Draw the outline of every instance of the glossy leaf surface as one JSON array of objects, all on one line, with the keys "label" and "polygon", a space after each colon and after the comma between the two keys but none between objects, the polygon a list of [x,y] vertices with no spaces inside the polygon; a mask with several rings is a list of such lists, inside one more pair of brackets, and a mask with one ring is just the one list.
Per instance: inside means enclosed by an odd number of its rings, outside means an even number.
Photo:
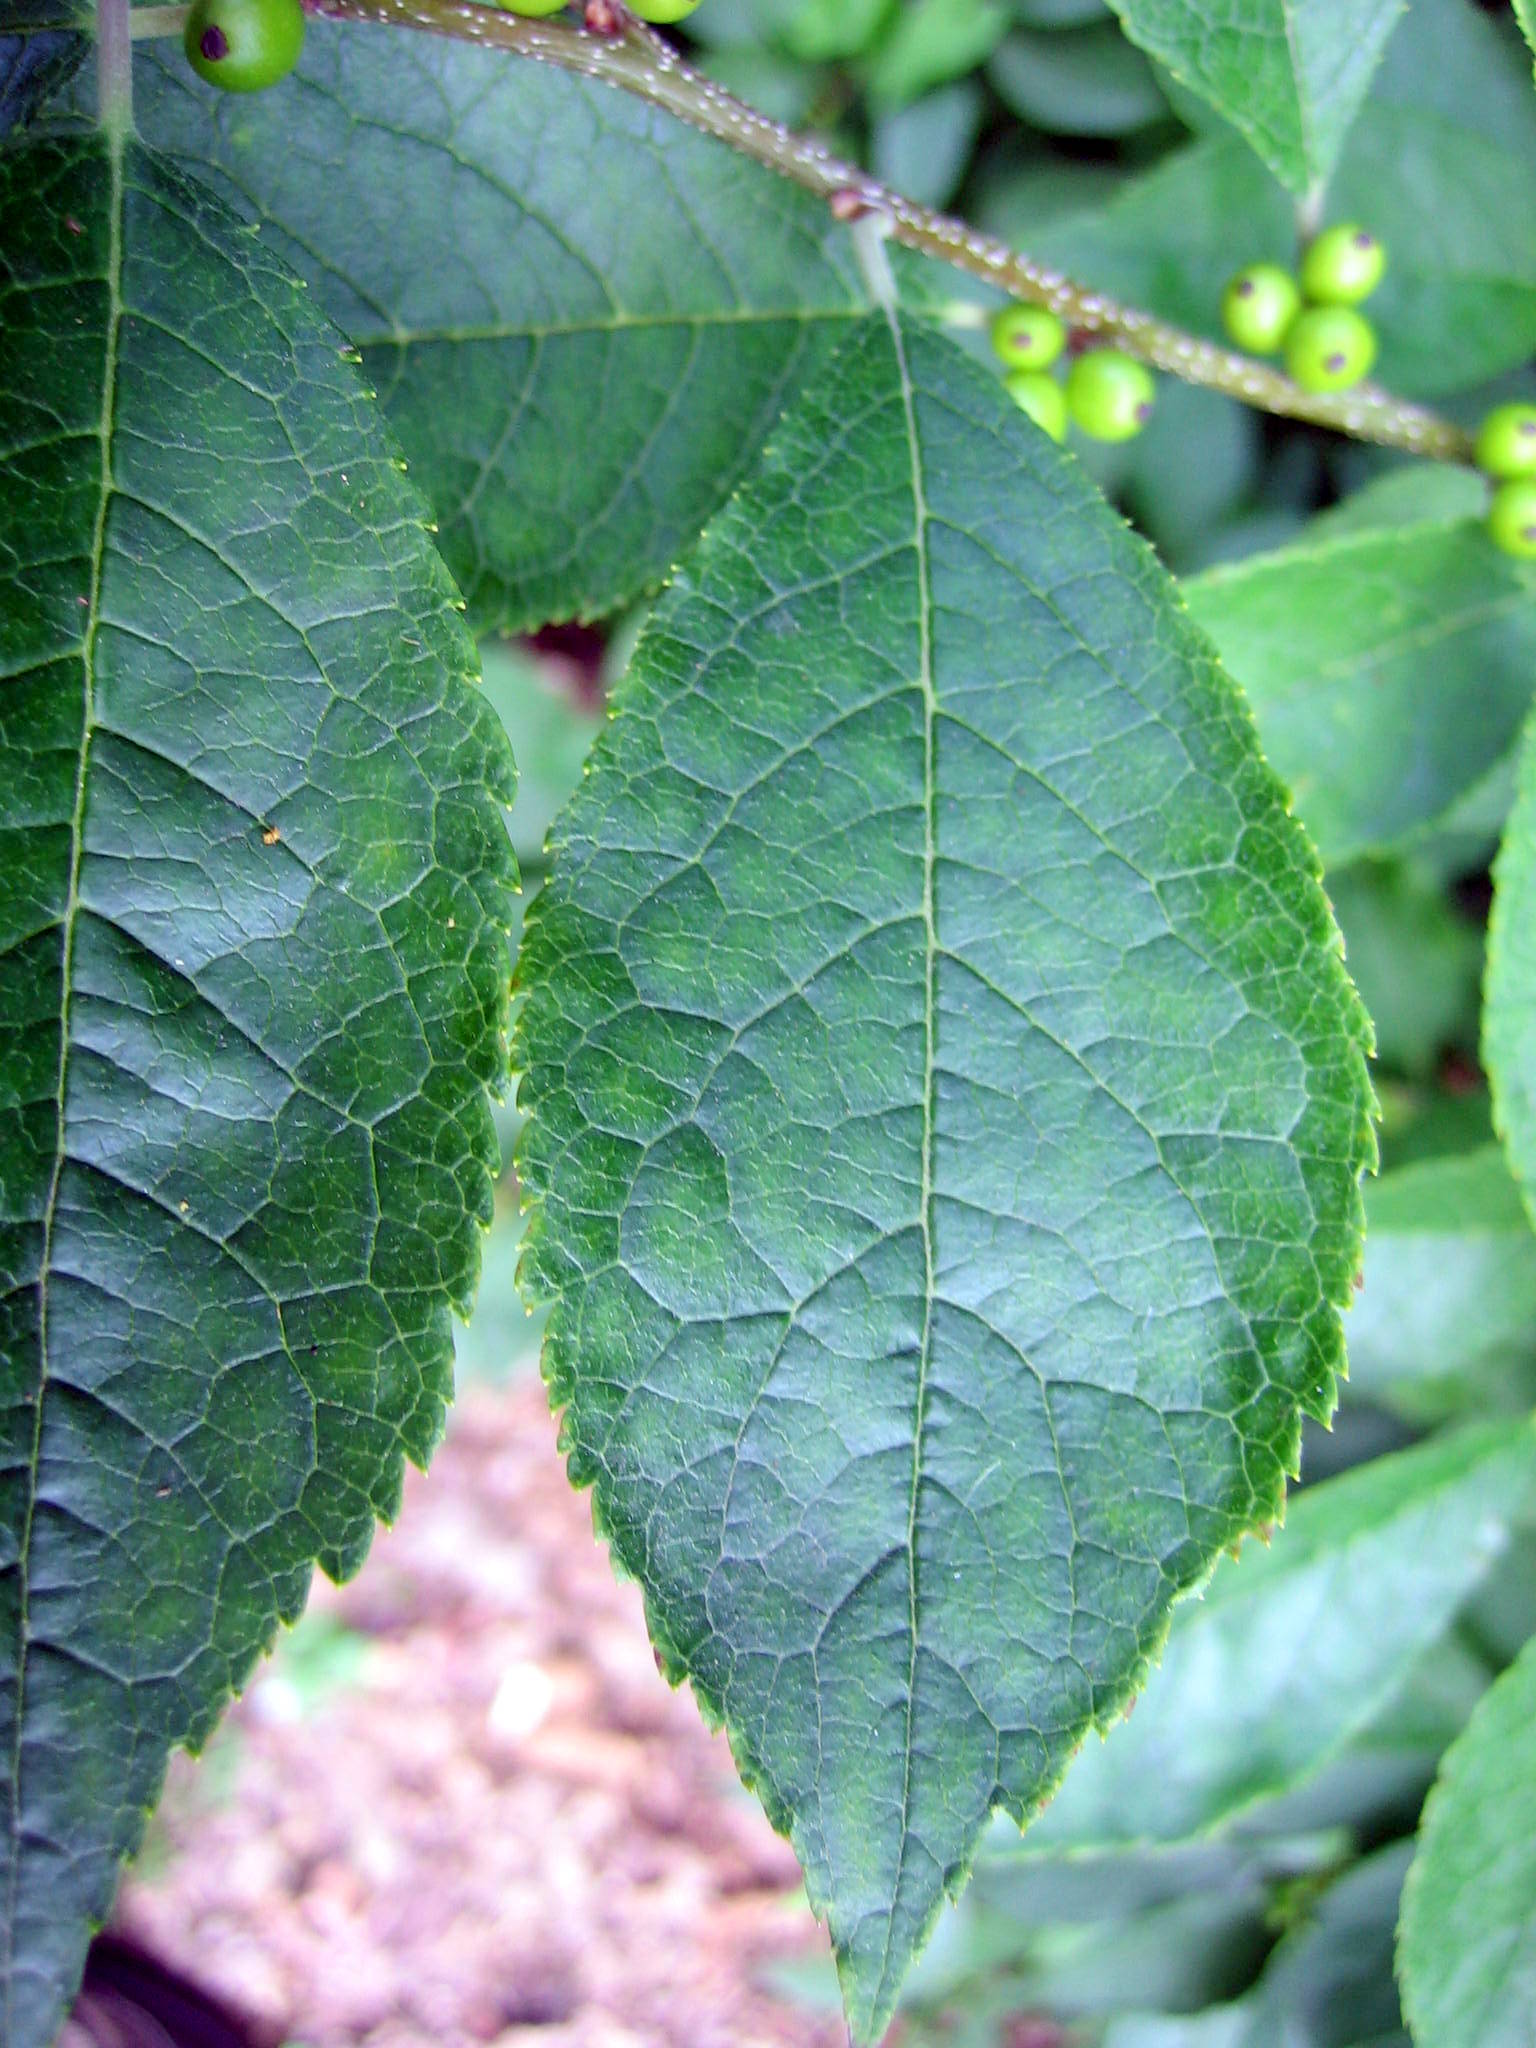
[{"label": "glossy leaf surface", "polygon": [[204,88],[175,54],[138,59],[138,120],[146,137],[207,173],[312,285],[320,305],[362,349],[367,373],[440,521],[439,542],[480,627],[515,631],[556,619],[600,617],[661,580],[726,496],[804,374],[869,306],[846,230],[811,195],[626,94],[499,51],[427,36],[311,20],[299,71],[273,91],[242,98]]},{"label": "glossy leaf surface", "polygon": [[512,769],[499,726],[473,686],[475,652],[374,407],[303,287],[211,198],[147,151],[76,142],[0,153],[0,861],[0,1996],[6,2048],[46,2048],[174,1744],[200,1742],[279,1624],[301,1609],[313,1563],[348,1572],[397,1501],[404,1456],[424,1460],[438,1436],[451,1381],[450,1308],[469,1309],[496,1152],[485,1091],[502,1079],[512,861],[501,815]]},{"label": "glossy leaf surface", "polygon": [[531,913],[522,967],[523,1179],[537,1202],[525,1274],[531,1298],[559,1296],[545,1359],[572,1463],[623,1566],[641,1578],[662,1659],[730,1729],[741,1768],[801,1854],[814,1906],[829,1918],[857,2038],[879,2034],[906,1968],[995,1805],[1023,1818],[1046,1796],[1088,1728],[1111,1721],[1144,1674],[1177,1597],[1242,1529],[1277,1512],[1302,1410],[1328,1411],[1357,1244],[1359,1170],[1372,1152],[1362,1030],[1311,864],[1236,696],[1150,553],[967,355],[923,327],[874,316],[814,384],[656,612],[583,787],[555,827],[556,873]]}]

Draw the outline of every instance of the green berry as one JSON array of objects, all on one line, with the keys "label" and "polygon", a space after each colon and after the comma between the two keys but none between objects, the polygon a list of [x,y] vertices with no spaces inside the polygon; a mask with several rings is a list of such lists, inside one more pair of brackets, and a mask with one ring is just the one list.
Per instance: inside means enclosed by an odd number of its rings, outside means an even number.
[{"label": "green berry", "polygon": [[1062,386],[1050,375],[1033,370],[1017,370],[1004,379],[1005,387],[1014,401],[1050,438],[1059,443],[1065,439],[1068,422],[1067,399]]},{"label": "green berry", "polygon": [[1536,477],[1520,477],[1500,484],[1493,494],[1487,517],[1487,529],[1496,545],[1509,555],[1536,560]]},{"label": "green berry", "polygon": [[1112,442],[1128,440],[1140,432],[1149,418],[1155,397],[1155,382],[1150,371],[1139,361],[1115,350],[1095,349],[1079,357],[1072,366],[1066,382],[1066,400],[1071,417],[1083,432],[1094,439]]},{"label": "green berry", "polygon": [[1259,262],[1240,270],[1228,283],[1222,301],[1222,316],[1226,331],[1236,345],[1253,353],[1268,354],[1278,350],[1301,307],[1300,289],[1291,274],[1276,264]]},{"label": "green berry", "polygon": [[1387,255],[1379,239],[1357,223],[1345,223],[1326,230],[1313,241],[1303,259],[1300,276],[1302,293],[1314,303],[1330,305],[1355,305],[1367,298],[1381,282]]},{"label": "green berry", "polygon": [[188,62],[201,77],[218,87],[237,92],[252,92],[271,86],[294,69],[302,47],[306,23],[300,0],[195,0],[184,28],[183,45]]},{"label": "green berry", "polygon": [[1296,318],[1285,340],[1285,364],[1292,378],[1305,391],[1317,393],[1336,392],[1350,388],[1368,374],[1376,359],[1377,343],[1374,330],[1364,317],[1346,306],[1324,306],[1307,309]]},{"label": "green berry", "polygon": [[699,0],[626,0],[631,12],[644,21],[654,24],[670,24],[678,22],[692,13],[699,4]]},{"label": "green berry", "polygon": [[1003,363],[1012,369],[1044,370],[1059,357],[1066,343],[1066,328],[1058,316],[1047,309],[1035,306],[1015,304],[1002,309],[992,321],[990,331],[994,351]]},{"label": "green berry", "polygon": [[1508,403],[1495,408],[1485,418],[1476,437],[1474,458],[1479,468],[1496,479],[1507,479],[1536,473],[1536,403]]},{"label": "green berry", "polygon": [[561,11],[567,0],[490,0],[490,4],[499,5],[505,10],[526,17],[545,17]]}]

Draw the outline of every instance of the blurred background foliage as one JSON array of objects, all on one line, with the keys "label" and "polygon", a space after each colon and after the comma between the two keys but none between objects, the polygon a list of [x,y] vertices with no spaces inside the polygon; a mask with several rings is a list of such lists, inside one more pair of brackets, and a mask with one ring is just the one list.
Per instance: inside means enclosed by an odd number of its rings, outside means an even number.
[{"label": "blurred background foliage", "polygon": [[[1517,1475],[1500,1476],[1498,1423],[1536,1401],[1536,1237],[1494,1141],[1477,1044],[1489,860],[1511,793],[1510,750],[1536,681],[1536,586],[1481,543],[1479,480],[1278,420],[1164,378],[1150,430],[1121,448],[1073,443],[1108,493],[1156,545],[1252,698],[1261,733],[1319,844],[1352,966],[1376,1025],[1385,1174],[1368,1192],[1371,1234],[1350,1334],[1353,1374],[1334,1430],[1308,1438],[1301,1495],[1286,1543],[1187,1615],[1128,1732],[1079,1776],[1026,1837],[1001,1822],[958,1909],[947,1916],[906,1997],[901,2040],[972,2048],[1383,2048],[1405,2040],[1391,1965],[1398,1899],[1422,1800],[1447,1742],[1536,1625],[1534,1507]],[[924,201],[953,211],[1088,282],[1219,339],[1218,302],[1227,275],[1254,258],[1295,261],[1297,205],[1239,136],[1127,40],[1105,0],[703,0],[684,36],[694,61],[740,96]],[[1327,197],[1325,218],[1361,217],[1387,241],[1392,268],[1377,302],[1382,381],[1471,423],[1498,398],[1536,392],[1536,94],[1512,12],[1473,0],[1414,0],[1393,35]],[[510,729],[523,777],[512,829],[530,894],[546,873],[546,839],[643,620],[643,609],[617,622],[485,646],[487,688]],[[484,1380],[535,1369],[540,1324],[517,1304],[517,1181],[507,1165],[477,1319],[460,1337],[460,1376]],[[1225,1654],[1271,1646],[1252,1698],[1234,1706]],[[782,1976],[811,2011],[835,2007],[830,1967]],[[983,354],[986,340],[957,279],[956,331]],[[1096,1838],[1095,1800],[1122,1813],[1121,1840]],[[1384,1460],[1394,1461],[1389,1501],[1371,1499]],[[500,1121],[508,1161],[519,1121],[508,1103]],[[1308,1731],[1308,1741],[1276,1746],[1276,1725]]]}]

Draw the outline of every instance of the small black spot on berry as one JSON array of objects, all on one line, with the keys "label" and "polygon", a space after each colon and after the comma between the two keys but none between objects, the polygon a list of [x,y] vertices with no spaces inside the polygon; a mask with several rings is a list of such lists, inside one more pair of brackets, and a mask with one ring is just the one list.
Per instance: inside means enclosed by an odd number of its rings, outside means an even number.
[{"label": "small black spot on berry", "polygon": [[1325,358],[1325,368],[1331,373],[1335,374],[1342,371],[1346,366],[1347,359],[1344,353],[1336,351]]},{"label": "small black spot on berry", "polygon": [[1354,237],[1354,245],[1358,248],[1364,250],[1374,247],[1374,237],[1367,231],[1361,230]]},{"label": "small black spot on berry", "polygon": [[1251,297],[1254,293],[1256,288],[1254,281],[1250,278],[1243,278],[1236,286],[1236,295],[1243,298]]},{"label": "small black spot on berry", "polygon": [[208,60],[214,62],[221,60],[229,54],[229,43],[226,34],[217,24],[210,24],[203,32],[199,41],[200,53]]}]

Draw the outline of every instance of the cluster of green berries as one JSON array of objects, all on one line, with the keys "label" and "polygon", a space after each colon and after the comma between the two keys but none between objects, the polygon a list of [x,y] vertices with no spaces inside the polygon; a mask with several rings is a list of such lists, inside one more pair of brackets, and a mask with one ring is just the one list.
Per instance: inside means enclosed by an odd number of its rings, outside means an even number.
[{"label": "cluster of green berries", "polygon": [[1045,308],[1016,304],[1000,310],[990,326],[993,349],[1006,368],[1005,386],[1016,403],[1056,442],[1064,441],[1069,421],[1091,438],[1112,442],[1125,441],[1141,431],[1151,413],[1156,390],[1152,374],[1143,363],[1112,349],[1095,349],[1075,357],[1063,382],[1051,373],[1066,348],[1067,329],[1059,317]]},{"label": "cluster of green berries", "polygon": [[[279,81],[296,66],[304,38],[304,14],[301,0],[194,0],[184,31],[184,50],[193,70],[210,83],[235,92],[259,91]],[[632,14],[655,25],[677,23],[693,12],[700,0],[625,0]],[[523,16],[549,16],[563,9],[568,0],[496,0],[510,11]]]},{"label": "cluster of green berries", "polygon": [[1223,324],[1234,343],[1251,353],[1266,354],[1283,350],[1287,371],[1303,390],[1319,393],[1345,391],[1368,374],[1376,359],[1377,339],[1371,324],[1356,308],[1376,289],[1385,271],[1386,253],[1378,237],[1356,223],[1342,223],[1323,232],[1308,246],[1297,278],[1278,264],[1262,262],[1247,266],[1229,281],[1222,299]]},{"label": "cluster of green berries", "polygon": [[1475,440],[1474,458],[1478,467],[1493,480],[1494,488],[1486,518],[1490,538],[1505,552],[1526,559],[1536,559],[1536,403],[1516,402],[1496,406],[1485,418]]}]

